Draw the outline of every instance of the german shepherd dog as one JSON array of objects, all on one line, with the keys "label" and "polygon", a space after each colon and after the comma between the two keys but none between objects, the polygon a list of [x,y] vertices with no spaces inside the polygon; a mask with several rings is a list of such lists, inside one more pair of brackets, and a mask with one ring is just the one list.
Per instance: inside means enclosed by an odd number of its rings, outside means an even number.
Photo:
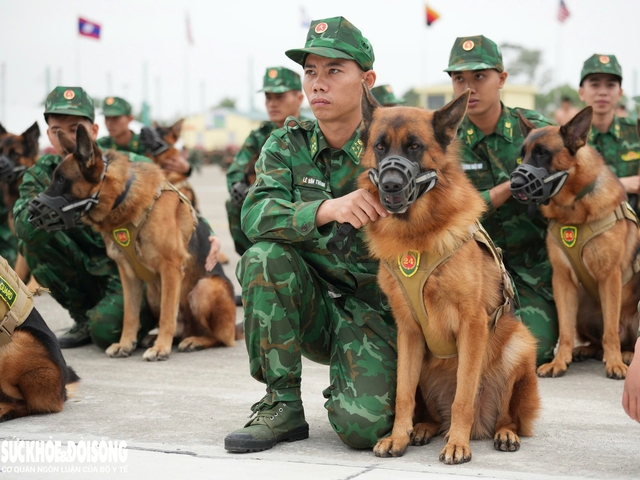
[{"label": "german shepherd dog", "polygon": [[[549,258],[553,268],[552,286],[558,313],[559,329],[559,346],[554,360],[537,368],[540,377],[555,377],[563,375],[572,361],[596,356],[604,359],[607,377],[615,379],[625,379],[628,363],[632,361],[639,320],[637,308],[640,297],[640,283],[638,250],[640,238],[636,216],[626,202],[627,197],[623,186],[594,149],[586,144],[592,121],[592,107],[586,107],[563,127],[546,127],[537,129],[526,118],[520,118],[521,129],[527,136],[522,148],[523,164],[511,175],[511,189],[514,197],[524,202],[541,203],[541,213],[550,220],[546,242]],[[579,339],[590,344],[574,350],[574,339],[576,332]]]},{"label": "german shepherd dog", "polygon": [[[8,221],[10,228],[14,232],[13,217],[13,208],[19,196],[19,187],[22,182],[22,177],[25,171],[36,163],[39,153],[39,142],[40,130],[38,125],[36,121],[29,128],[19,135],[10,134],[0,123],[0,185],[5,205],[8,210]],[[23,281],[27,281],[29,277],[29,269],[23,256],[19,252],[16,261],[15,270]]]},{"label": "german shepherd dog", "polygon": [[[11,335],[7,335],[5,319],[0,320],[0,422],[33,414],[58,412],[62,410],[64,402],[67,398],[67,393],[71,393],[79,378],[72,368],[67,365],[63,357],[57,340],[36,309],[33,307],[22,323],[15,327]],[[1,270],[12,277],[8,282],[2,279],[2,297],[5,298],[9,282],[19,286],[23,293],[29,292],[26,287],[8,265],[0,256]]]},{"label": "german shepherd dog", "polygon": [[[456,131],[466,112],[469,95],[467,91],[439,110],[430,111],[409,107],[380,107],[365,86],[362,104],[363,117],[364,167],[371,170],[359,177],[358,185],[380,200],[390,215],[367,225],[365,231],[370,253],[381,262],[377,281],[389,300],[398,329],[397,392],[393,430],[389,437],[381,439],[374,448],[375,456],[403,456],[409,444],[422,446],[444,431],[446,444],[438,457],[446,464],[460,464],[471,460],[470,439],[493,438],[495,449],[514,452],[520,448],[520,435],[530,437],[540,404],[535,366],[535,340],[528,329],[514,316],[511,281],[502,264],[500,254],[477,221],[485,209],[484,202],[461,168]],[[414,422],[417,386],[426,405],[426,417]],[[419,272],[434,266],[432,273],[425,277]],[[431,258],[443,260],[434,263]]]},{"label": "german shepherd dog", "polygon": [[[152,311],[159,320],[159,331],[155,344],[144,352],[143,359],[149,361],[168,359],[179,319],[183,329],[178,351],[192,351],[220,345],[231,346],[235,344],[235,305],[232,285],[218,263],[213,272],[206,272],[204,266],[209,247],[209,229],[202,219],[196,220],[195,213],[190,204],[165,179],[161,169],[155,164],[129,161],[128,157],[110,149],[104,156],[96,143],[91,140],[85,128],[79,124],[75,143],[62,132],[58,138],[67,155],[54,172],[52,183],[44,193],[50,197],[65,197],[74,202],[93,197],[96,203],[84,212],[82,220],[101,234],[105,241],[108,255],[116,261],[123,286],[124,298],[124,315],[121,339],[106,350],[109,357],[127,357],[135,349],[144,282],[147,288],[147,300]],[[131,243],[135,253],[123,251],[116,243],[122,246]],[[137,238],[133,233],[133,226],[138,225]]]}]

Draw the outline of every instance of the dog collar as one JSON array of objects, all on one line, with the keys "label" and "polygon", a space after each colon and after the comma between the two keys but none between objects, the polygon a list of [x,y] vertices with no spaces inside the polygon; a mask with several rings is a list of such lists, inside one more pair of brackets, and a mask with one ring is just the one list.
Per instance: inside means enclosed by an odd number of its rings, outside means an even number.
[{"label": "dog collar", "polygon": [[117,197],[112,208],[112,210],[116,209],[122,202],[125,198],[132,184],[134,178],[134,174],[132,172],[127,179],[126,183],[125,188],[121,194]]}]

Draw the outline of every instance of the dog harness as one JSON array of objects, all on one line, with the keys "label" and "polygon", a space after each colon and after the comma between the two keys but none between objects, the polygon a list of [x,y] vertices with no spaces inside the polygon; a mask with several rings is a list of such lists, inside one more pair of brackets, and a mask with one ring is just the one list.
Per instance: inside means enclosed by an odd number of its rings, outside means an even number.
[{"label": "dog harness", "polygon": [[111,232],[116,244],[128,259],[136,274],[142,281],[146,283],[151,281],[158,275],[142,264],[135,251],[136,242],[139,232],[153,208],[156,202],[164,192],[171,191],[177,194],[182,202],[189,206],[194,222],[194,229],[198,222],[196,213],[194,208],[189,201],[178,189],[178,188],[169,182],[165,181],[158,189],[152,202],[137,219],[123,226],[116,228]]},{"label": "dog harness", "polygon": [[1,347],[11,342],[11,338],[16,328],[24,322],[33,309],[33,294],[19,278],[15,271],[11,268],[3,257],[0,258],[0,347]]},{"label": "dog harness", "polygon": [[431,274],[441,265],[451,259],[464,244],[473,239],[482,246],[489,250],[502,274],[503,292],[504,303],[497,308],[491,315],[491,324],[495,325],[500,317],[511,310],[511,304],[515,294],[511,281],[502,261],[501,249],[495,246],[488,234],[479,223],[475,223],[469,226],[470,235],[452,250],[441,255],[428,252],[410,251],[406,254],[399,256],[397,263],[393,265],[386,261],[381,262],[397,282],[410,308],[414,319],[421,327],[429,350],[436,358],[451,358],[458,355],[457,346],[455,338],[443,339],[434,337],[430,327],[424,299],[424,287]]},{"label": "dog harness", "polygon": [[[599,292],[597,283],[585,267],[582,255],[585,245],[593,238],[611,229],[619,221],[625,219],[632,221],[635,225],[639,226],[638,218],[628,202],[623,202],[612,212],[603,219],[576,226],[568,225],[563,225],[554,220],[550,220],[547,230],[548,234],[566,255],[579,281],[590,296],[595,299],[599,300]],[[640,252],[633,261],[622,273],[622,283],[623,287],[640,269]]]}]

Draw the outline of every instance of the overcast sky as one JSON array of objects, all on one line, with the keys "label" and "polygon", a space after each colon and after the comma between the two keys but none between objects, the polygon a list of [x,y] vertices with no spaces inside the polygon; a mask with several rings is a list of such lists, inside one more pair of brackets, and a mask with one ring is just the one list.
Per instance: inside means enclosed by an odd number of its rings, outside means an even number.
[{"label": "overcast sky", "polygon": [[[168,120],[212,106],[225,97],[235,98],[241,111],[252,106],[264,111],[263,94],[257,94],[266,67],[282,65],[301,71],[283,52],[290,48],[303,47],[307,29],[301,26],[301,7],[313,19],[342,15],[355,24],[372,43],[376,56],[377,84],[390,84],[398,96],[414,86],[448,83],[446,68],[451,47],[457,36],[484,34],[498,43],[508,42],[542,50],[544,66],[554,70],[556,81],[577,86],[582,62],[594,53],[616,54],[623,68],[623,87],[628,97],[640,93],[640,64],[639,43],[640,0],[565,0],[571,16],[561,25],[557,20],[559,0],[430,0],[427,4],[441,15],[429,29],[425,25],[423,0],[155,0],[0,0],[0,62],[5,64],[4,106],[0,90],[0,118],[10,131],[23,131],[42,110],[40,103],[46,95],[48,66],[51,89],[58,83],[69,86],[80,83],[94,97],[117,95],[127,97],[138,111],[144,95],[143,71],[146,64],[147,80],[146,95],[155,117]],[[78,36],[78,15],[102,25],[100,41]],[[194,44],[188,45],[185,18],[188,11]]]}]

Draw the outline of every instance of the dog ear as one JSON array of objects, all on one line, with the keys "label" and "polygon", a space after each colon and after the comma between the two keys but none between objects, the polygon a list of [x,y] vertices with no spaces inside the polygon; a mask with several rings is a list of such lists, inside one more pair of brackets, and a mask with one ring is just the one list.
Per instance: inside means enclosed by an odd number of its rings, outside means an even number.
[{"label": "dog ear", "polygon": [[465,91],[445,106],[434,112],[433,121],[433,127],[436,139],[443,149],[447,147],[455,137],[458,126],[463,119],[466,113],[471,90],[467,89]]},{"label": "dog ear", "polygon": [[37,122],[33,122],[35,123],[22,133],[23,143],[23,155],[28,158],[34,158],[37,156],[39,144],[40,130]]},{"label": "dog ear", "polygon": [[4,128],[2,124],[0,124],[0,135],[4,135],[4,134],[8,133],[6,129]]},{"label": "dog ear", "polygon": [[593,109],[590,105],[579,112],[566,124],[560,128],[560,133],[563,139],[565,147],[568,149],[571,155],[575,155],[578,149],[585,145],[591,129]]},{"label": "dog ear", "polygon": [[66,133],[61,130],[58,130],[57,135],[62,151],[63,156],[69,155],[75,151],[76,145],[73,140],[66,135]]},{"label": "dog ear", "polygon": [[525,138],[528,136],[531,131],[536,129],[536,126],[529,121],[523,114],[520,110],[516,110],[518,116],[518,120],[520,128]]},{"label": "dog ear", "polygon": [[93,146],[93,142],[83,124],[79,124],[76,133],[76,148],[74,153],[76,158],[82,166],[88,169],[92,168],[95,164],[95,152]]},{"label": "dog ear", "polygon": [[376,108],[380,107],[379,103],[372,94],[368,86],[363,79],[362,84],[363,93],[361,99],[361,104],[362,116],[365,128],[369,126],[373,118],[373,114]]},{"label": "dog ear", "polygon": [[180,119],[171,126],[171,130],[175,136],[176,137],[176,141],[179,139],[184,119]]}]

